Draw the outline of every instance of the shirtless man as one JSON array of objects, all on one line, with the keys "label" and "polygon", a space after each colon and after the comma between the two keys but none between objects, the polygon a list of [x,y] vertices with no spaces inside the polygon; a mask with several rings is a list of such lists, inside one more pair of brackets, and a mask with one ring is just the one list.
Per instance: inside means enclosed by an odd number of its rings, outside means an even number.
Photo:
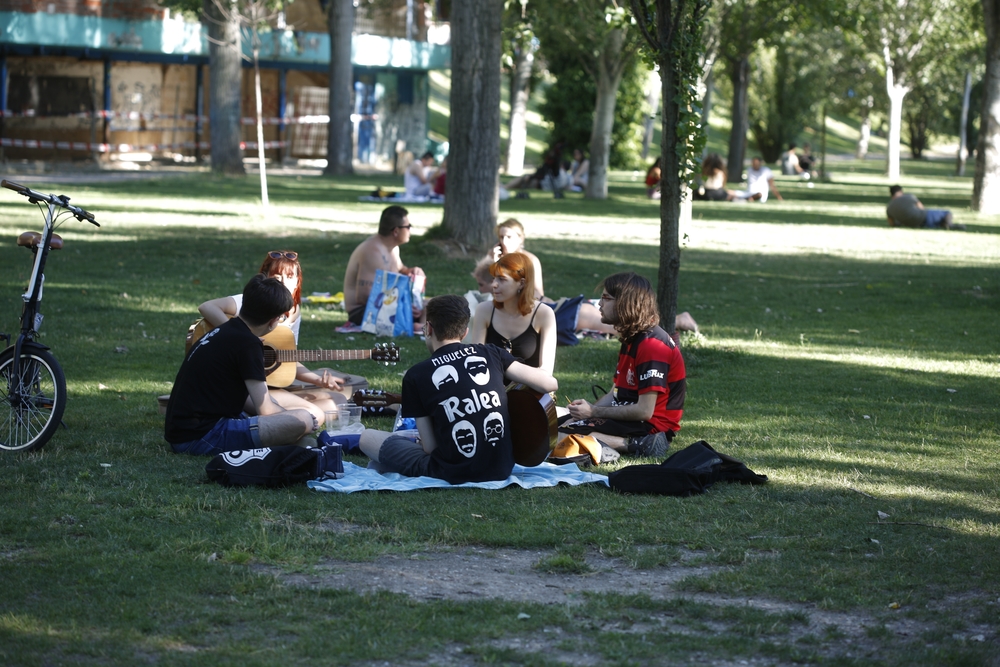
[{"label": "shirtless man", "polygon": [[[425,276],[423,270],[418,267],[406,267],[401,260],[398,247],[410,241],[411,225],[408,219],[408,211],[401,206],[393,205],[385,208],[381,215],[378,233],[367,238],[351,254],[345,274],[344,285],[344,306],[349,315],[349,321],[360,326],[369,296],[374,283],[375,273],[377,269],[398,273],[409,276]],[[414,321],[422,319],[423,310],[413,307]]]}]

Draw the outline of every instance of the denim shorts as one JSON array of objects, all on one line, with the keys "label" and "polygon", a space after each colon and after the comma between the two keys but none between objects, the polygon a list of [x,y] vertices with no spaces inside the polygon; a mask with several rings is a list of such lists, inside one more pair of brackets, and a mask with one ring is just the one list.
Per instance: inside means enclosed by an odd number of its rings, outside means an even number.
[{"label": "denim shorts", "polygon": [[220,419],[213,428],[200,439],[184,443],[170,444],[175,453],[184,453],[196,455],[212,455],[222,452],[262,448],[258,427],[258,416],[245,416],[241,418]]}]

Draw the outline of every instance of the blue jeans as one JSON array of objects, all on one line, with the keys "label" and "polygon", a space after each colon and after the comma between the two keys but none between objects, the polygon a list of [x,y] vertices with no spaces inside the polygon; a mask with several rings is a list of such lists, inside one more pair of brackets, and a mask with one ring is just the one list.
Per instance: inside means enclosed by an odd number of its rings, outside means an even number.
[{"label": "blue jeans", "polygon": [[262,448],[258,427],[258,416],[249,417],[220,419],[211,430],[200,439],[184,443],[170,444],[175,453],[185,453],[195,455],[212,455],[222,452],[256,449]]},{"label": "blue jeans", "polygon": [[942,227],[945,219],[950,211],[939,209],[926,209],[925,228],[937,229]]}]

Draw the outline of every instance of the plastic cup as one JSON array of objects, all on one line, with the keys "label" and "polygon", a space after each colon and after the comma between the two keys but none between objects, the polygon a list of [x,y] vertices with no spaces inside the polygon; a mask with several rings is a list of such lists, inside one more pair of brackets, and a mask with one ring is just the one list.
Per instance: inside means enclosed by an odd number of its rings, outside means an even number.
[{"label": "plastic cup", "polygon": [[360,425],[361,421],[362,407],[355,405],[348,406],[344,406],[349,414],[349,423],[352,428]]},{"label": "plastic cup", "polygon": [[339,419],[338,415],[338,411],[325,411],[325,431],[328,433],[332,433],[338,430]]}]

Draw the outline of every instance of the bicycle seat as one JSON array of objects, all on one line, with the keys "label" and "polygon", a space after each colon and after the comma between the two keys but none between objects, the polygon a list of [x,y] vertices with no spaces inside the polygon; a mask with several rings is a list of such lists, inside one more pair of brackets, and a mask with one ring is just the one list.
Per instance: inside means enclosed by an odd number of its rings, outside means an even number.
[{"label": "bicycle seat", "polygon": [[[42,242],[42,234],[38,232],[23,232],[18,238],[17,245],[20,246],[36,248]],[[63,248],[63,239],[57,234],[53,233],[50,243],[50,249],[57,250]]]}]

